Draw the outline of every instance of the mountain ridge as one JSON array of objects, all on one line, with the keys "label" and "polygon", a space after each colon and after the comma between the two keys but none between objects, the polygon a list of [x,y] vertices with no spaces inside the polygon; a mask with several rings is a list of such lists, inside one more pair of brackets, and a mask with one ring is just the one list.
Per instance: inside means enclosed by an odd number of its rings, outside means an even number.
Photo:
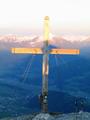
[{"label": "mountain ridge", "polygon": [[[43,47],[43,37],[41,36],[24,37],[6,36],[8,37],[4,36],[6,37],[1,37],[0,40],[0,48],[3,49],[10,49],[12,47]],[[88,46],[90,47],[90,37],[86,38],[87,39],[80,41],[82,40],[75,41],[74,39],[73,41],[69,40],[69,37],[68,39],[63,37],[63,36],[60,37],[54,36],[50,38],[49,43],[49,44],[54,45],[60,48],[82,48]]]}]

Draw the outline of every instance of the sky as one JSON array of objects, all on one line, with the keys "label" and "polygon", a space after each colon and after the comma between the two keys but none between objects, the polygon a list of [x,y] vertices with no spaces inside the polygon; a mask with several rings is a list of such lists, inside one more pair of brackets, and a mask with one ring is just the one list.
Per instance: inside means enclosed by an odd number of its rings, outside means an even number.
[{"label": "sky", "polygon": [[43,22],[44,16],[48,16],[47,15],[50,17],[50,21],[51,33],[58,35],[66,34],[69,35],[69,34],[72,35],[72,34],[77,35],[90,35],[90,0],[0,0],[0,34],[28,34],[26,35],[35,34],[42,34],[43,30]]}]

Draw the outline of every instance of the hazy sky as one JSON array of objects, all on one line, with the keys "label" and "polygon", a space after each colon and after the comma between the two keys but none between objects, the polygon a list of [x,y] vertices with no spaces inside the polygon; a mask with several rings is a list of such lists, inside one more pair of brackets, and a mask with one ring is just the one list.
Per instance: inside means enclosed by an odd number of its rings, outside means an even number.
[{"label": "hazy sky", "polygon": [[0,34],[8,34],[12,33],[17,34],[40,34],[42,33],[43,25],[43,19],[46,15],[50,16],[51,26],[51,32],[55,34],[84,34],[89,35],[90,33],[90,0],[0,0]]}]

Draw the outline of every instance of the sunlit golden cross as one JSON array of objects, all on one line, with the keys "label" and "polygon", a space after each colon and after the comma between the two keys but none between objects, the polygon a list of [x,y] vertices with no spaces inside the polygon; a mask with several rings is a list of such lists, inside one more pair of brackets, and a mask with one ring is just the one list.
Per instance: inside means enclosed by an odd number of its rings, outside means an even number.
[{"label": "sunlit golden cross", "polygon": [[43,59],[42,74],[42,93],[41,98],[42,96],[41,100],[42,98],[42,110],[43,112],[47,112],[48,110],[48,82],[49,66],[48,62],[49,60],[49,54],[69,54],[73,55],[71,54],[75,55],[80,53],[81,52],[77,49],[48,49],[49,43],[49,33],[50,35],[49,26],[49,17],[47,16],[45,16],[44,21],[44,46],[41,50],[41,48],[12,48],[12,53],[17,54],[43,54]]}]

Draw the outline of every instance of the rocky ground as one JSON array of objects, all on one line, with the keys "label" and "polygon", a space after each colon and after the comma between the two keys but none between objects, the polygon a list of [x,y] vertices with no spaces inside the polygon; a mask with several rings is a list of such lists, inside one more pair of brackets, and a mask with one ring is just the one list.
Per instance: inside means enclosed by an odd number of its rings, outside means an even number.
[{"label": "rocky ground", "polygon": [[78,113],[61,114],[56,115],[54,114],[55,115],[51,114],[51,115],[47,113],[46,114],[42,113],[27,115],[13,118],[5,118],[0,120],[90,120],[90,113],[86,112],[82,112],[82,111]]}]

